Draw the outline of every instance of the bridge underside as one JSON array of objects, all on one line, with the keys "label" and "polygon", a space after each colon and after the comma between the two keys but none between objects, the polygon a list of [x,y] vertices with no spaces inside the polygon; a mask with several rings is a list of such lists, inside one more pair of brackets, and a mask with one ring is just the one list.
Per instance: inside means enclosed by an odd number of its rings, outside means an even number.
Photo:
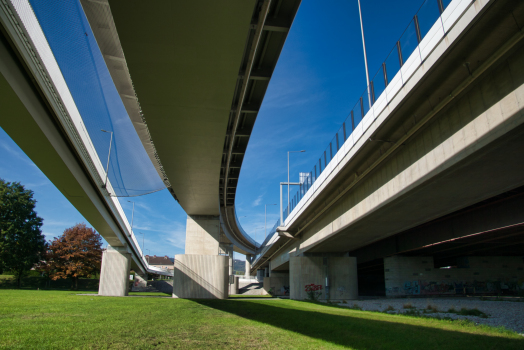
[{"label": "bridge underside", "polygon": [[[384,113],[387,117],[379,116],[360,140],[360,149],[355,151],[318,195],[285,229],[278,243],[268,250],[255,268],[269,266],[271,270],[289,274],[289,283],[292,289],[297,276],[295,259],[325,259],[310,263],[317,269],[318,281],[328,278],[331,261],[343,257],[356,257],[358,265],[358,284],[361,295],[458,294],[475,293],[517,293],[524,288],[523,234],[522,189],[524,182],[524,82],[524,4],[510,1],[473,2],[460,21],[474,19],[466,26],[457,25],[460,34],[449,32],[440,45],[451,45],[444,54],[438,46],[433,53],[442,56],[436,60],[430,56],[418,69]],[[470,16],[482,6],[486,6],[474,18]]]}]

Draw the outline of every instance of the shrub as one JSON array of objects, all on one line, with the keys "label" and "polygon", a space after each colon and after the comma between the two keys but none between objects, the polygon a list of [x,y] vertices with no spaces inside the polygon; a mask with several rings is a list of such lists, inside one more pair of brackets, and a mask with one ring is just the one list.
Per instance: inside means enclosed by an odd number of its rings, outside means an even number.
[{"label": "shrub", "polygon": [[318,298],[321,296],[322,292],[322,285],[317,285],[313,283],[305,286],[305,290],[307,294],[308,298],[308,300],[313,301],[318,301]]},{"label": "shrub", "polygon": [[394,307],[391,306],[391,305],[387,305],[389,306],[384,310],[387,311],[394,311],[395,310]]},{"label": "shrub", "polygon": [[411,303],[405,303],[403,306],[404,309],[410,309],[414,308]]}]

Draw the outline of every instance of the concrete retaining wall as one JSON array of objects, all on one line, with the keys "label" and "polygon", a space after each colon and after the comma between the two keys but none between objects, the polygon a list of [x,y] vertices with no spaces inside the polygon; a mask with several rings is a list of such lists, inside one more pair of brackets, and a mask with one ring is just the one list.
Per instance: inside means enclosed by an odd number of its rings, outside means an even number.
[{"label": "concrete retaining wall", "polygon": [[522,257],[465,257],[461,259],[460,267],[446,269],[434,268],[433,257],[415,257],[393,256],[384,259],[385,282],[386,296],[433,295],[478,294],[516,294],[524,292],[524,262]]},{"label": "concrete retaining wall", "polygon": [[354,299],[358,298],[358,287],[356,258],[352,257],[334,257],[294,257],[290,258],[290,299],[303,300],[308,297],[305,291],[305,286],[311,284],[322,285],[322,294],[319,299],[324,300],[328,299],[333,300],[341,300]]}]

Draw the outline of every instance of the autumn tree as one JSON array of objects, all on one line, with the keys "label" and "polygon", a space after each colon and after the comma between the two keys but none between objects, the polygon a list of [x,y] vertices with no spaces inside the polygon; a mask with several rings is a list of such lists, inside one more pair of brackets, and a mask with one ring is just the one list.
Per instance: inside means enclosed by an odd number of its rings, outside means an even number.
[{"label": "autumn tree", "polygon": [[86,227],[83,223],[74,226],[65,230],[62,236],[54,238],[50,245],[46,254],[44,260],[39,267],[39,270],[45,271],[52,280],[72,278],[72,289],[78,289],[78,281],[79,277],[85,277],[89,278],[93,275],[100,272],[102,251],[102,238],[94,229]]},{"label": "autumn tree", "polygon": [[17,182],[10,183],[0,179],[0,273],[3,271],[13,271],[17,280],[17,285],[20,289],[21,278],[37,263],[41,260],[46,248],[46,243],[45,238],[41,231],[41,227],[43,223],[43,219],[37,216],[35,209],[36,201],[33,197],[33,191],[24,188],[24,186]]}]

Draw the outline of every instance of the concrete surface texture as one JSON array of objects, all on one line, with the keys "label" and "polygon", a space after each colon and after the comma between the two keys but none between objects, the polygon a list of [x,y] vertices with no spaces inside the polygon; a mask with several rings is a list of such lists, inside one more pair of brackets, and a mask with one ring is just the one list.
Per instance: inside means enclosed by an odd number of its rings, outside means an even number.
[{"label": "concrete surface texture", "polygon": [[175,255],[173,286],[173,298],[198,298],[207,299],[211,298],[224,299],[228,298],[229,286],[228,272],[229,270],[229,257],[217,255],[184,255]]},{"label": "concrete surface texture", "polygon": [[267,294],[271,294],[275,296],[289,296],[290,281],[289,277],[289,273],[281,272],[272,272],[270,277],[265,277],[263,283],[263,288]]},{"label": "concrete surface texture", "polygon": [[252,255],[248,255],[250,254],[246,255],[245,268],[245,276],[243,276],[247,279],[250,279],[251,273],[251,263]]},{"label": "concrete surface texture", "polygon": [[102,263],[100,276],[99,293],[97,294],[104,296],[127,296],[129,289],[129,281],[131,262],[131,254],[126,252],[119,251],[114,248],[108,247],[108,249],[103,252],[102,259]]},{"label": "concrete surface texture", "polygon": [[308,298],[304,287],[309,284],[323,285],[322,293],[319,299],[324,300],[328,299],[333,300],[341,300],[356,299],[358,295],[357,264],[355,258],[351,257],[318,256],[312,257],[291,257],[290,262],[289,278],[290,286],[290,299],[303,300]]},{"label": "concrete surface texture", "polygon": [[220,222],[218,216],[192,216],[188,215],[186,223],[186,232],[185,253],[188,254],[211,255],[217,255],[219,251],[220,237]]},{"label": "concrete surface texture", "polygon": [[254,280],[250,281],[241,281],[239,284],[239,289],[238,294],[245,295],[267,295],[267,293],[263,287],[263,283],[257,281],[257,280]]},{"label": "concrete surface texture", "polygon": [[460,258],[459,265],[453,268],[434,268],[433,257],[418,257],[392,256],[384,259],[386,296],[430,295],[445,294],[451,295],[460,294],[505,293],[512,291],[524,290],[524,262],[522,257],[509,256],[489,257],[478,257],[472,256]]}]

